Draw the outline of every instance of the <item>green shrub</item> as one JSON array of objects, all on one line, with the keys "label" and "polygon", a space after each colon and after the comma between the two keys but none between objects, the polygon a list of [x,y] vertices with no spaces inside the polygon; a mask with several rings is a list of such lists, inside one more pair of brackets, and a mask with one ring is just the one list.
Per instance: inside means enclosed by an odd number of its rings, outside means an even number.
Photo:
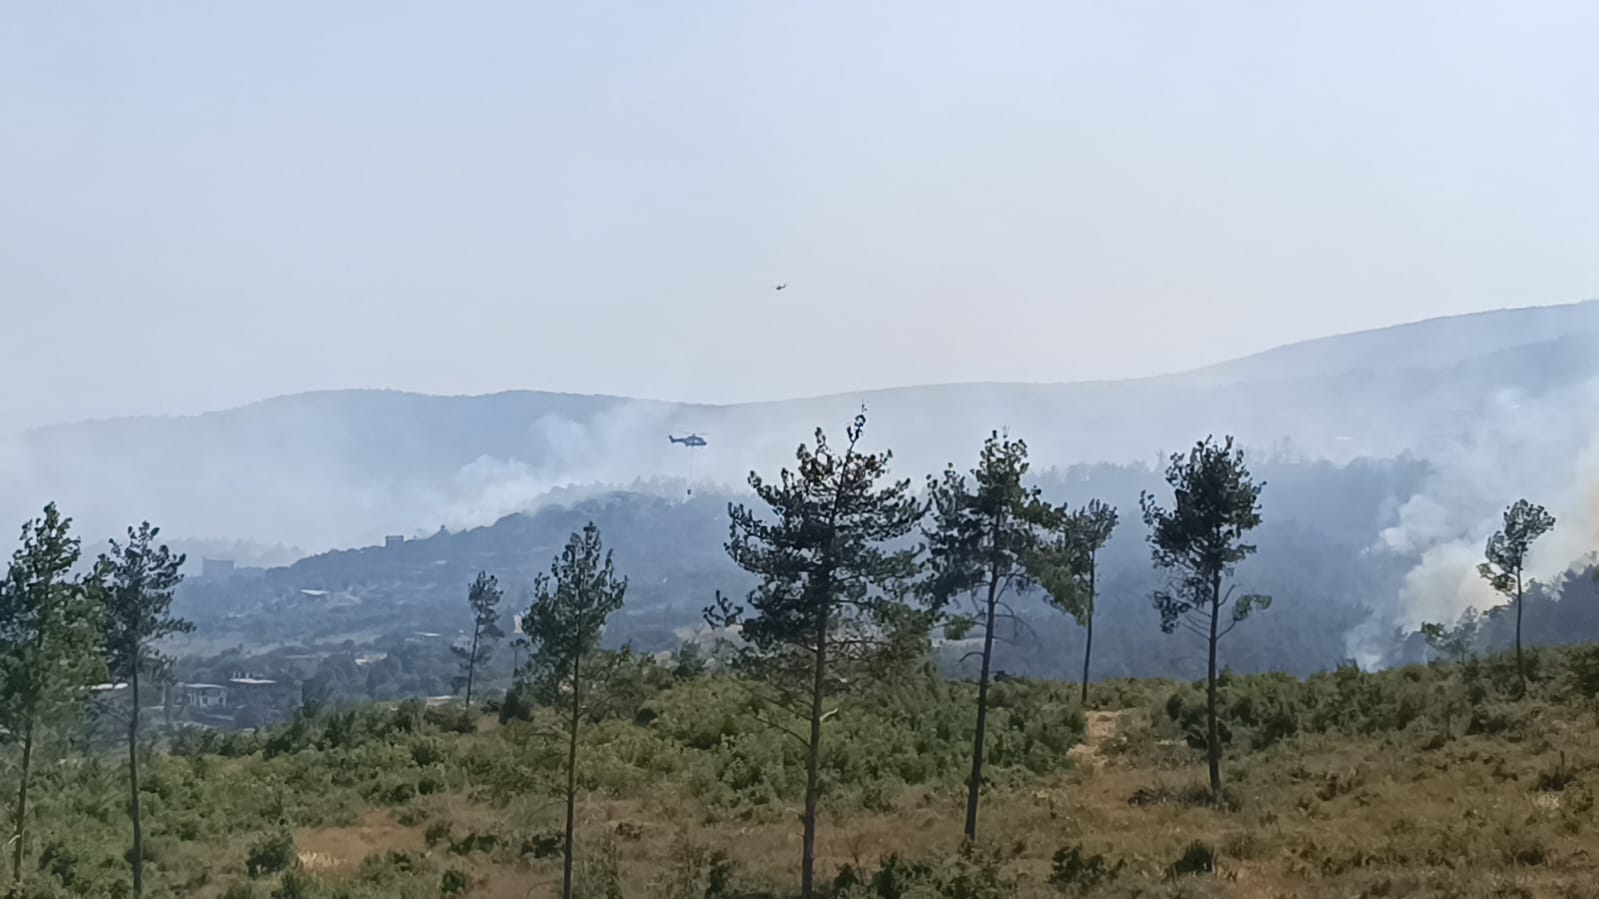
[{"label": "green shrub", "polygon": [[284,872],[278,887],[272,894],[272,899],[310,899],[314,894],[311,878],[300,869],[292,869]]},{"label": "green shrub", "polygon": [[465,893],[470,887],[470,880],[467,875],[458,869],[450,868],[445,871],[441,878],[440,895],[446,897],[459,895]]},{"label": "green shrub", "polygon": [[1088,893],[1099,888],[1119,875],[1126,861],[1118,861],[1111,865],[1103,854],[1087,854],[1079,844],[1069,847],[1064,847],[1056,852],[1053,858],[1050,883],[1062,889],[1083,893]]},{"label": "green shrub", "polygon": [[249,848],[246,861],[247,873],[252,879],[296,868],[300,864],[292,834],[285,830],[280,830],[264,837]]},{"label": "green shrub", "polygon": [[452,827],[451,822],[440,820],[432,823],[428,826],[424,834],[424,840],[429,849],[450,839]]},{"label": "green shrub", "polygon": [[1192,875],[1209,875],[1215,872],[1216,852],[1208,845],[1194,840],[1183,853],[1166,871],[1168,879]]}]

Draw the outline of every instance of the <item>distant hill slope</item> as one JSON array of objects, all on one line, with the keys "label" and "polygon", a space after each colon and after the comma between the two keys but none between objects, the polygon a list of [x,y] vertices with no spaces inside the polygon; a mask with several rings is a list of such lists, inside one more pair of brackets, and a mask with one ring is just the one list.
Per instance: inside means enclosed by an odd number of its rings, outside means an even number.
[{"label": "distant hill slope", "polygon": [[1516,348],[1599,333],[1599,299],[1584,302],[1457,315],[1296,343],[1197,370],[1191,376],[1210,383],[1296,378],[1357,372],[1393,372],[1409,368],[1448,368],[1478,357]]},{"label": "distant hill slope", "polygon": [[[520,391],[469,397],[438,397],[386,391],[330,391],[289,396],[199,416],[106,420],[36,430],[0,447],[0,513],[18,522],[53,497],[92,535],[115,533],[129,522],[149,517],[175,535],[321,547],[375,542],[381,535],[473,526],[530,507],[551,488],[572,484],[630,485],[641,479],[668,478],[738,486],[748,471],[782,464],[817,425],[838,432],[863,401],[870,409],[869,443],[894,448],[899,473],[918,478],[952,460],[966,461],[986,432],[1001,427],[1026,438],[1040,467],[1095,460],[1148,460],[1209,433],[1233,433],[1252,447],[1290,441],[1300,452],[1329,458],[1439,452],[1498,416],[1496,403],[1565,402],[1599,374],[1599,302],[1448,318],[1298,344],[1195,372],[1129,381],[1058,384],[964,384],[883,390],[781,402],[715,406]],[[703,432],[710,444],[692,449],[668,443],[667,433]]]}]

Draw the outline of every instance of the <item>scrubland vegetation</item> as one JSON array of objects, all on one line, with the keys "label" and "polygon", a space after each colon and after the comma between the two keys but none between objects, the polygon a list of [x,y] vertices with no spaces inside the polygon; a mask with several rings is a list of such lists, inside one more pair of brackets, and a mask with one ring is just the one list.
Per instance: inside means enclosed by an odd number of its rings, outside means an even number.
[{"label": "scrubland vegetation", "polygon": [[[975,687],[923,675],[850,697],[832,720],[822,756],[818,875],[821,894],[842,897],[1251,896],[1591,896],[1599,786],[1599,647],[1530,651],[1528,693],[1521,698],[1512,654],[1370,674],[1347,668],[1301,681],[1283,676],[1223,677],[1220,688],[1226,788],[1222,804],[1211,804],[1205,774],[1203,685],[1138,680],[1095,684],[1086,711],[1068,684],[1003,680],[992,686],[983,836],[965,849],[961,832]],[[309,715],[272,734],[200,734],[146,757],[141,785],[146,819],[147,890],[151,895],[211,897],[549,896],[560,889],[564,749],[561,712],[490,701],[484,715],[412,702]],[[726,674],[626,657],[615,660],[580,739],[576,895],[599,897],[786,897],[794,895],[805,746],[762,723],[760,703]],[[112,760],[88,758],[53,765],[41,774],[25,896],[116,896],[129,894],[124,774]]]}]

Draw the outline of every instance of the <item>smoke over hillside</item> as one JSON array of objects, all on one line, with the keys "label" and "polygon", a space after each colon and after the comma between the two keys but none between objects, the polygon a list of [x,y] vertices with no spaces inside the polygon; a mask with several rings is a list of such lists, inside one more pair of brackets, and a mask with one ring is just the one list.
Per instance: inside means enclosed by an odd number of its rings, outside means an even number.
[{"label": "smoke over hillside", "polygon": [[1558,521],[1555,529],[1534,545],[1528,572],[1542,581],[1557,578],[1576,562],[1599,548],[1599,379],[1532,398],[1517,390],[1496,393],[1484,413],[1480,430],[1458,444],[1446,448],[1434,459],[1436,472],[1400,510],[1400,523],[1382,533],[1381,541],[1387,548],[1421,557],[1390,615],[1393,623],[1413,627],[1424,621],[1453,621],[1470,606],[1482,611],[1503,601],[1473,570],[1482,557],[1486,537],[1501,526],[1503,509],[1521,496],[1546,506]]},{"label": "smoke over hillside", "polygon": [[[1053,385],[977,384],[895,389],[786,402],[716,406],[526,392],[447,398],[371,390],[302,394],[194,417],[113,420],[47,428],[0,441],[0,520],[21,521],[53,498],[91,538],[118,534],[127,524],[148,518],[173,536],[319,548],[374,544],[385,534],[464,529],[536,507],[560,490],[628,487],[680,498],[688,487],[740,490],[748,472],[781,466],[818,425],[836,434],[864,402],[869,408],[868,444],[894,450],[896,473],[913,478],[970,459],[988,431],[1003,428],[1028,440],[1037,470],[1090,462],[1151,461],[1208,434],[1233,433],[1248,447],[1288,446],[1312,460],[1419,455],[1433,472],[1415,495],[1393,496],[1398,520],[1370,544],[1417,560],[1398,596],[1361,598],[1374,609],[1373,627],[1410,626],[1494,603],[1471,569],[1505,505],[1522,495],[1547,506],[1560,522],[1539,546],[1534,561],[1537,575],[1550,578],[1599,545],[1599,353],[1599,302],[1456,318],[1317,341],[1190,373],[1134,381]],[[707,437],[703,448],[670,443],[666,436],[691,432]]]}]

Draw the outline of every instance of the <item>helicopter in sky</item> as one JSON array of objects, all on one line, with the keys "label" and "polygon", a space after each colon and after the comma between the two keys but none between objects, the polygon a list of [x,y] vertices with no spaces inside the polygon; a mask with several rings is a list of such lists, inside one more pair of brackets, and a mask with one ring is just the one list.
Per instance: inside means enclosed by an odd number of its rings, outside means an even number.
[{"label": "helicopter in sky", "polygon": [[669,442],[683,445],[687,447],[701,447],[707,444],[706,440],[700,435],[696,433],[692,433],[683,437],[674,436],[669,434]]}]

